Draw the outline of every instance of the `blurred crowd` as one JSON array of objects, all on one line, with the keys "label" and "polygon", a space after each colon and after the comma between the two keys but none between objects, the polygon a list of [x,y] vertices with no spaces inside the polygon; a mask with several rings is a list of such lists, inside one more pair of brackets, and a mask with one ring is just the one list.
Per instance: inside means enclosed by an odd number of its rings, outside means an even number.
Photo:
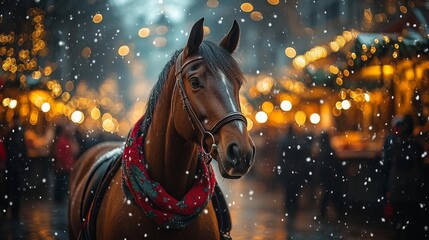
[{"label": "blurred crowd", "polygon": [[[395,239],[423,239],[428,236],[428,187],[428,178],[423,177],[427,167],[423,165],[428,152],[424,150],[422,142],[428,141],[417,130],[411,115],[402,116],[398,115],[392,121],[391,130],[384,140],[384,144],[380,150],[381,156],[373,161],[377,161],[372,176],[367,176],[368,181],[372,179],[381,179],[378,202],[382,209],[378,218],[390,222],[392,229],[395,233]],[[278,182],[284,193],[285,208],[286,216],[292,221],[288,222],[292,226],[300,207],[299,201],[303,196],[303,189],[310,189],[310,197],[314,198],[319,210],[316,218],[322,221],[342,221],[352,206],[348,197],[350,189],[345,188],[348,183],[347,161],[338,157],[335,149],[332,145],[331,132],[327,131],[322,132],[317,136],[301,134],[291,125],[284,136],[279,139],[279,153],[277,167]],[[327,212],[335,217],[328,219]],[[360,188],[365,188],[366,181]]]},{"label": "blurred crowd", "polygon": [[[38,194],[42,194],[44,199],[52,200],[56,203],[62,203],[68,199],[69,181],[69,175],[75,163],[81,154],[94,145],[102,141],[107,140],[103,133],[90,132],[84,135],[79,130],[76,125],[68,121],[58,121],[54,124],[45,128],[44,134],[38,134],[34,129],[28,128],[22,124],[22,119],[18,114],[14,114],[12,122],[0,127],[0,219],[15,219],[19,218],[23,195],[28,195],[28,193],[35,190]],[[108,139],[114,140],[118,139],[113,136]]]}]

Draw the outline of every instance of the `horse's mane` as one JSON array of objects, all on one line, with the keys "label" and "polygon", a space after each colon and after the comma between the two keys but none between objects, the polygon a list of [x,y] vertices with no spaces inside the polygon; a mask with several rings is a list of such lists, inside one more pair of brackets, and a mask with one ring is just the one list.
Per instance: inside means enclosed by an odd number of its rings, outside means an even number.
[{"label": "horse's mane", "polygon": [[[206,65],[209,71],[217,76],[219,69],[229,79],[233,81],[237,81],[241,84],[244,79],[244,77],[240,69],[236,60],[225,50],[214,43],[209,41],[203,41],[199,49],[199,53],[203,58]],[[145,110],[143,125],[141,130],[144,135],[152,120],[156,104],[157,104],[160,95],[168,78],[169,71],[173,67],[178,56],[182,51],[184,49],[180,49],[175,51],[172,56],[163,69],[159,75],[158,80],[152,89],[147,105],[146,112]]]}]

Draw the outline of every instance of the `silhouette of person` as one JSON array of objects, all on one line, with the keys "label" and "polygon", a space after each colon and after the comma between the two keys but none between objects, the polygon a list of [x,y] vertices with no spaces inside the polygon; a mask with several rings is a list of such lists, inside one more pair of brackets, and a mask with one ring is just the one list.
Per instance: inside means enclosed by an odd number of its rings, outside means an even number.
[{"label": "silhouette of person", "polygon": [[319,183],[322,189],[321,192],[321,203],[319,213],[322,219],[326,217],[326,213],[330,200],[337,209],[339,215],[343,214],[342,213],[342,208],[341,197],[342,193],[341,180],[343,176],[342,167],[337,157],[334,149],[331,144],[331,138],[328,132],[322,132],[320,136],[319,148],[319,152],[316,158],[317,167],[319,179]]},{"label": "silhouette of person", "polygon": [[298,198],[300,194],[301,189],[304,184],[304,180],[305,156],[301,145],[300,144],[300,140],[292,125],[289,125],[287,134],[280,143],[281,155],[280,159],[282,160],[281,165],[283,169],[281,173],[282,177],[281,180],[285,188],[284,190],[285,196],[284,195],[285,202],[286,212],[289,217],[292,221],[295,219],[298,209]]},{"label": "silhouette of person", "polygon": [[5,139],[5,144],[7,156],[5,176],[5,199],[6,203],[5,207],[7,211],[10,206],[12,217],[15,219],[19,217],[20,210],[21,204],[21,195],[23,188],[23,179],[25,168],[27,164],[27,149],[24,134],[24,127],[20,123],[20,118],[16,113],[13,117],[13,125],[10,131],[6,134]]},{"label": "silhouette of person", "polygon": [[76,160],[79,148],[70,131],[62,126],[57,126],[55,132],[56,142],[53,146],[53,156],[55,160],[54,168],[55,172],[54,197],[55,202],[62,202],[67,193],[68,187],[69,175],[71,171]]},{"label": "silhouette of person", "polygon": [[411,115],[406,115],[396,122],[393,129],[393,133],[386,140],[383,150],[382,161],[389,167],[386,199],[390,201],[393,207],[393,218],[396,229],[396,239],[420,239],[423,235],[423,228],[420,213],[421,213],[419,204],[421,199],[420,193],[423,192],[423,178],[422,174],[423,148],[413,135],[414,123]]}]

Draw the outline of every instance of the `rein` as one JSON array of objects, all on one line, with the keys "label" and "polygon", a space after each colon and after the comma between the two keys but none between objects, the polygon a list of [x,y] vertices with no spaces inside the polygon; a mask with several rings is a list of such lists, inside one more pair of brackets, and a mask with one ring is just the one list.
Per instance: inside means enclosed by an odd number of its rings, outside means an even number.
[{"label": "rein", "polygon": [[[183,57],[183,50],[177,58],[175,66],[175,74],[176,80],[174,88],[175,90],[178,85],[178,90],[186,113],[193,129],[195,130],[195,125],[199,131],[201,135],[200,145],[203,152],[207,157],[208,161],[206,163],[208,166],[213,158],[212,153],[217,149],[217,145],[215,140],[214,135],[220,128],[230,122],[238,120],[243,122],[247,127],[247,120],[241,112],[236,112],[236,111],[228,113],[220,119],[208,130],[202,124],[194,110],[190,102],[186,93],[183,81],[182,74],[185,67],[190,64],[197,61],[203,60],[203,56],[195,56],[188,58],[182,65]],[[212,146],[208,152],[204,147],[204,141],[207,136],[212,139]]]}]

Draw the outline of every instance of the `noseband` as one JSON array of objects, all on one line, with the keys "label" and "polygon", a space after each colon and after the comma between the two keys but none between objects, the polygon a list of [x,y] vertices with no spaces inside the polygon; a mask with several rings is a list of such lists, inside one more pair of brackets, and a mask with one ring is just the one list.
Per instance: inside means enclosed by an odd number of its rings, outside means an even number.
[{"label": "noseband", "polygon": [[[176,82],[175,83],[174,90],[178,85],[178,89],[183,105],[183,107],[188,116],[188,118],[191,123],[193,129],[197,128],[201,134],[201,138],[200,143],[204,153],[208,158],[206,164],[210,164],[212,158],[212,154],[217,148],[215,140],[214,135],[220,128],[230,122],[238,120],[243,122],[247,127],[247,120],[241,112],[234,111],[226,114],[225,116],[218,120],[216,122],[210,129],[206,129],[200,121],[191,104],[186,93],[183,81],[182,74],[184,68],[188,65],[194,62],[198,61],[203,60],[202,56],[195,56],[188,58],[182,65],[183,50],[179,55],[176,60],[175,69]],[[204,147],[204,141],[205,137],[212,137],[212,145],[209,151],[206,151]]]}]

